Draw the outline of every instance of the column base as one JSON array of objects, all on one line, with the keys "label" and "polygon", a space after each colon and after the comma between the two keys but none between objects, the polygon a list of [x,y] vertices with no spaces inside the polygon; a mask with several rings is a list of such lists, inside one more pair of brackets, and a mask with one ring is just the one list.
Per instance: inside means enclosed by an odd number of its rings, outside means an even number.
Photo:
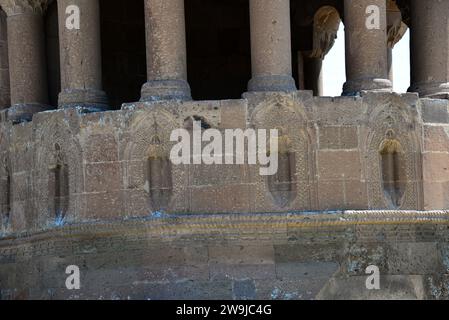
[{"label": "column base", "polygon": [[7,120],[17,124],[18,123],[28,122],[32,121],[33,115],[40,112],[51,110],[53,108],[50,106],[41,104],[33,103],[25,104],[16,104],[7,109]]},{"label": "column base", "polygon": [[372,78],[368,79],[352,80],[346,82],[343,87],[343,96],[352,96],[356,95],[362,91],[388,92],[392,92],[392,83],[389,79]]},{"label": "column base", "polygon": [[449,99],[449,83],[436,83],[438,84],[430,83],[432,84],[426,83],[423,83],[419,84],[412,84],[408,91],[410,92],[414,92],[419,93],[420,97],[430,98],[435,99]]},{"label": "column base", "polygon": [[105,92],[100,90],[86,89],[66,89],[59,94],[58,101],[59,109],[72,108],[80,108],[87,112],[92,112],[103,111],[108,110],[108,101],[107,96]]},{"label": "column base", "polygon": [[251,79],[248,84],[248,91],[253,92],[289,92],[297,90],[295,82],[293,77],[285,75],[269,75],[267,76],[256,76]]},{"label": "column base", "polygon": [[190,87],[187,81],[183,80],[152,80],[145,83],[142,88],[141,93],[141,102],[147,102],[165,100],[192,100]]}]

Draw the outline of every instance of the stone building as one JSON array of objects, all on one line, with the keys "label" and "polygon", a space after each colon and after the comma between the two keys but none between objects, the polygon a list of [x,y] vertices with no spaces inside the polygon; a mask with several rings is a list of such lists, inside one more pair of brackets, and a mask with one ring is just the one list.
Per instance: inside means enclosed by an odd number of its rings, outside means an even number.
[{"label": "stone building", "polygon": [[[0,299],[57,299],[74,298],[189,299],[448,298],[449,261],[449,118],[449,0],[0,0],[0,229]],[[259,176],[258,165],[176,165],[170,164],[170,133],[200,119],[208,129],[279,129],[279,171],[274,177]],[[341,21],[346,31],[346,81],[340,97],[322,97],[322,61],[332,48]],[[392,92],[392,49],[409,27],[411,34],[411,84],[408,94]],[[65,284],[67,265],[80,266],[81,290],[68,290]],[[366,267],[376,265],[381,273],[381,290],[366,290]],[[79,8],[80,28],[67,28],[67,20]],[[367,25],[372,15],[376,28]]]}]

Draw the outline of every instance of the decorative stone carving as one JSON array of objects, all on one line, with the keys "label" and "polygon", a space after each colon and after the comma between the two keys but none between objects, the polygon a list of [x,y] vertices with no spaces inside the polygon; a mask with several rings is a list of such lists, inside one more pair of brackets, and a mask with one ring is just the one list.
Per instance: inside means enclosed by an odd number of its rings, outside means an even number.
[{"label": "decorative stone carving", "polygon": [[183,166],[173,166],[169,158],[172,145],[170,138],[171,132],[180,127],[169,112],[162,110],[157,110],[150,112],[142,112],[135,116],[130,125],[129,139],[126,146],[124,155],[126,163],[125,185],[128,203],[126,207],[130,209],[129,215],[145,216],[151,213],[171,211],[180,206],[186,213],[188,209],[185,204],[187,187],[188,172],[183,170]]},{"label": "decorative stone carving", "polygon": [[36,147],[33,160],[34,166],[32,179],[33,183],[34,207],[35,212],[39,212],[31,223],[37,227],[43,227],[57,223],[75,221],[83,212],[81,195],[84,189],[83,158],[83,153],[81,147],[74,134],[65,122],[60,118],[60,114],[55,114],[47,121],[48,125],[44,125],[36,129],[36,141],[40,142]]},{"label": "decorative stone carving", "polygon": [[394,0],[388,0],[387,3],[387,43],[389,48],[393,48],[403,37],[407,31],[408,27],[402,20],[402,16],[401,12],[399,8]]},{"label": "decorative stone carving", "polygon": [[252,114],[250,122],[255,129],[278,129],[279,135],[279,169],[277,175],[265,177],[258,175],[258,168],[252,168],[256,185],[255,195],[256,211],[309,210],[316,206],[315,168],[315,152],[311,144],[313,132],[309,129],[304,110],[304,106],[295,99],[287,95],[276,94],[262,102],[257,106]]},{"label": "decorative stone carving", "polygon": [[[377,107],[370,115],[369,120],[370,128],[365,145],[366,149],[365,163],[368,192],[369,205],[370,209],[413,209],[420,210],[422,206],[421,191],[421,176],[420,162],[421,148],[416,135],[416,124],[413,115],[407,110],[408,106],[401,105],[394,102],[389,102],[388,104]],[[389,149],[388,142],[392,148],[392,141],[395,145],[395,150],[389,150],[396,154],[396,168],[392,168],[388,169],[384,167],[386,159],[386,152]],[[393,170],[394,179],[393,183],[396,184],[397,190],[392,191],[386,180],[392,174],[387,170]]]},{"label": "decorative stone carving", "polygon": [[331,49],[335,42],[341,21],[340,16],[338,12],[334,7],[330,6],[322,6],[316,13],[314,17],[313,34],[313,50],[310,56],[312,58],[316,58],[323,59]]},{"label": "decorative stone carving", "polygon": [[48,6],[53,0],[0,0],[0,5],[5,12],[6,12],[8,16],[26,13],[36,13],[43,14],[46,10]]}]

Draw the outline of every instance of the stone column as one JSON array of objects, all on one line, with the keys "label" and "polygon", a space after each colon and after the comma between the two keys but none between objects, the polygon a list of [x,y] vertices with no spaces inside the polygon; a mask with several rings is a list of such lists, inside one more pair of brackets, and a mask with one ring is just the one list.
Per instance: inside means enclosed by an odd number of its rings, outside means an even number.
[{"label": "stone column", "polygon": [[389,47],[387,49],[387,63],[388,79],[391,81],[392,85],[394,80],[393,63],[393,48]]},{"label": "stone column", "polygon": [[43,22],[43,14],[46,8],[47,0],[0,0],[0,4],[7,15],[7,27],[9,62],[11,97],[11,106],[8,110],[8,119],[15,122],[27,121],[31,120],[33,114],[39,112],[49,109],[48,102],[48,96],[46,63],[45,42]]},{"label": "stone column", "polygon": [[10,93],[9,68],[8,56],[7,35],[6,19],[7,19],[5,12],[2,10],[0,10],[0,110],[8,108],[11,106]]},{"label": "stone column", "polygon": [[445,0],[428,0],[424,1],[416,0],[411,0],[411,7],[411,87],[408,91],[417,92],[423,97],[440,98],[449,98],[449,1]]},{"label": "stone column", "polygon": [[386,8],[386,0],[344,0],[345,21],[346,49],[346,75],[347,81],[344,86],[343,91],[343,95],[353,95],[363,90],[376,91],[392,91],[392,81],[388,80],[387,59],[387,31]]},{"label": "stone column", "polygon": [[143,85],[141,101],[152,101],[172,99],[187,100],[191,100],[191,94],[187,79],[186,46],[185,23],[184,0],[145,0],[146,41],[147,47],[147,75],[148,81]]},{"label": "stone column", "polygon": [[304,52],[298,52],[298,74],[300,75],[299,80],[299,90],[312,90],[315,97],[316,96],[323,96],[323,79],[322,64],[323,60],[321,58],[317,58],[311,57],[310,51],[306,51]]},{"label": "stone column", "polygon": [[248,85],[248,91],[292,91],[296,90],[296,86],[292,74],[291,32],[290,27],[290,0],[250,0],[251,47],[252,54],[252,78]]},{"label": "stone column", "polygon": [[[102,88],[101,44],[100,33],[100,15],[99,0],[58,0],[59,32],[61,68],[61,83],[62,91],[59,95],[59,108],[75,107],[79,107],[94,111],[107,109],[107,97]],[[76,10],[73,12],[69,6],[75,6],[79,8],[79,14],[80,20],[79,29],[73,24],[66,27],[66,20],[73,14],[77,14]]]}]

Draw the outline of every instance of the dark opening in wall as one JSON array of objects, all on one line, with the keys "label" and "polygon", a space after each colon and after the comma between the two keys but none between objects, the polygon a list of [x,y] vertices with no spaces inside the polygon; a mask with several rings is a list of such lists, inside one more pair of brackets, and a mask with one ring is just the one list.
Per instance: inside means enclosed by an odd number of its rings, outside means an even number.
[{"label": "dark opening in wall", "polygon": [[165,153],[162,147],[162,143],[158,135],[152,137],[149,152],[149,156],[146,164],[147,186],[151,202],[151,207],[154,212],[164,210],[168,208],[172,195],[172,188],[173,184],[172,179],[172,172],[171,161]]},{"label": "dark opening in wall", "polygon": [[2,221],[4,225],[8,225],[10,220],[11,204],[11,175],[9,167],[6,163],[7,160],[4,161],[5,164],[3,168],[3,174],[1,180],[1,203],[0,222],[0,226]]},{"label": "dark opening in wall", "polygon": [[279,137],[278,164],[278,169],[275,175],[268,176],[268,187],[277,206],[284,208],[291,204],[291,202],[295,199],[297,194],[296,173],[296,153],[290,151],[290,142],[288,136],[283,135]]},{"label": "dark opening in wall", "polygon": [[192,91],[193,100],[212,100],[240,98],[243,93],[247,91],[247,84],[251,77],[250,21],[249,16],[249,0],[185,0],[186,24],[188,80]]},{"label": "dark opening in wall", "polygon": [[101,24],[102,54],[102,66],[103,88],[107,94],[112,109],[119,109],[123,103],[139,101],[141,88],[146,81],[146,55],[145,32],[144,0],[100,0]]},{"label": "dark opening in wall", "polygon": [[57,2],[53,1],[49,6],[47,10],[44,18],[46,37],[47,74],[49,104],[55,108],[58,106],[58,96],[61,90],[60,71],[59,30],[58,25],[58,13]]},{"label": "dark opening in wall", "polygon": [[69,203],[69,172],[68,167],[65,163],[60,146],[57,144],[55,144],[55,165],[50,168],[49,179],[49,199],[53,199],[53,210],[54,216],[56,220],[62,220],[65,216],[67,212]]},{"label": "dark opening in wall", "polygon": [[405,192],[406,181],[404,164],[405,164],[403,151],[399,142],[394,139],[387,139],[382,144],[380,150],[382,177],[382,182],[384,193],[392,208],[400,208],[402,204],[402,200]]},{"label": "dark opening in wall", "polygon": [[9,171],[8,169],[8,171],[6,181],[6,189],[5,200],[6,202],[5,207],[5,211],[6,219],[9,223],[11,208],[11,177]]}]

